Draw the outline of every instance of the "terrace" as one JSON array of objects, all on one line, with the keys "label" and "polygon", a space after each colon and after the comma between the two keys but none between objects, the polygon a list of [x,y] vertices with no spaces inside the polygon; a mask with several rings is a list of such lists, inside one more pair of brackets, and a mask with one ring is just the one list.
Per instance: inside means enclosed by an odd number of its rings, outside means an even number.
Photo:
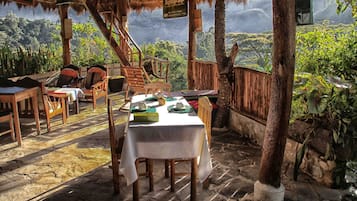
[{"label": "terrace", "polygon": [[[66,124],[62,125],[60,118],[54,120],[52,131],[47,133],[42,120],[41,123],[41,135],[37,135],[34,124],[32,119],[21,119],[23,134],[23,144],[20,148],[15,141],[13,142],[8,134],[0,137],[0,200],[132,200],[132,187],[126,185],[124,177],[120,176],[121,193],[117,195],[113,194],[110,148],[106,107],[103,102],[99,103],[97,108],[94,112],[90,103],[80,102],[80,114],[71,113]],[[253,186],[257,178],[261,154],[260,146],[232,131],[213,130],[211,154],[213,162],[213,170],[209,180],[209,189],[198,188],[198,200],[253,200]],[[283,182],[286,188],[285,200],[352,200],[347,190],[339,190],[328,188],[317,183],[306,175],[301,175],[298,181],[294,181],[292,177],[292,168],[286,163],[283,167]],[[170,180],[164,177],[164,166],[162,161],[154,161],[154,192],[148,192],[148,179],[140,177],[140,200],[188,200],[190,196],[190,176],[177,177],[176,188],[176,193],[170,192]],[[115,116],[118,124],[125,124],[126,114],[116,112]],[[124,93],[120,92],[110,96],[116,96],[124,102]],[[188,168],[184,165],[177,168],[182,169]]]},{"label": "terrace", "polygon": [[[211,151],[213,170],[209,180],[209,186],[207,190],[199,186],[197,200],[254,200],[256,181],[279,189],[282,183],[285,187],[285,200],[354,200],[349,190],[334,190],[321,185],[332,186],[334,182],[333,173],[336,163],[319,155],[330,148],[325,144],[317,148],[319,152],[308,150],[302,168],[309,176],[302,174],[296,182],[292,178],[293,165],[298,148],[302,147],[301,141],[295,141],[288,138],[288,130],[295,57],[295,23],[291,13],[293,5],[289,0],[284,3],[274,0],[274,15],[280,19],[274,22],[273,71],[272,75],[243,68],[233,68],[233,61],[238,52],[238,46],[233,46],[230,56],[225,56],[224,40],[220,41],[218,36],[221,32],[216,31],[218,40],[215,41],[217,62],[203,62],[195,60],[195,33],[200,30],[200,12],[196,7],[197,1],[191,0],[189,8],[189,40],[187,70],[188,88],[200,90],[213,89],[219,91],[217,104],[226,107],[219,107],[220,120],[229,119],[229,130],[214,129]],[[94,110],[83,102],[80,106],[81,114],[70,115],[66,124],[61,125],[59,118],[53,125],[53,130],[47,133],[42,130],[41,135],[36,135],[32,119],[21,119],[24,139],[23,146],[18,147],[10,141],[10,136],[2,136],[1,156],[1,179],[0,198],[14,200],[61,200],[66,199],[81,200],[131,200],[131,187],[126,185],[121,178],[121,195],[113,195],[109,136],[106,108],[103,102]],[[32,6],[38,3],[50,10],[57,9],[61,18],[61,35],[63,46],[63,61],[65,65],[71,63],[70,47],[71,33],[71,21],[68,17],[69,6],[79,12],[89,11],[101,31],[120,60],[119,72],[123,66],[142,67],[142,52],[125,28],[127,21],[127,12],[131,9],[139,11],[144,8],[153,9],[162,6],[160,1],[121,1],[117,3],[110,1],[30,1],[15,0],[19,5]],[[182,177],[177,180],[178,189],[174,194],[169,191],[169,181],[163,175],[163,161],[155,161],[154,175],[155,181],[154,192],[148,193],[147,178],[140,179],[140,200],[185,200],[190,198],[190,177]],[[224,2],[216,1],[217,16],[217,24],[224,23]],[[126,124],[126,114],[117,113],[117,125]],[[124,102],[124,93],[109,95],[120,100],[115,107],[121,106]],[[268,195],[272,191],[261,189],[257,189]],[[295,130],[303,132],[306,128],[300,127]],[[189,168],[184,165],[182,169]]]}]

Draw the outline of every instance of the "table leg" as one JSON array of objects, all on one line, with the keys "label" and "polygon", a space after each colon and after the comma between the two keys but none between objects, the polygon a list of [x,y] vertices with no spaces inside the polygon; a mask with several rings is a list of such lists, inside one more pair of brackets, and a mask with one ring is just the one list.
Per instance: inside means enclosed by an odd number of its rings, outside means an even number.
[{"label": "table leg", "polygon": [[173,159],[171,160],[170,161],[170,173],[171,177],[170,180],[171,184],[170,182],[171,186],[171,192],[175,192],[175,160]]},{"label": "table leg", "polygon": [[12,100],[11,104],[12,104],[14,119],[15,128],[16,138],[19,146],[21,146],[22,142],[21,132],[19,116],[18,108],[17,103],[15,100]]},{"label": "table leg", "polygon": [[75,110],[76,114],[79,114],[80,112],[79,103],[79,99],[77,96],[75,103],[74,102],[75,106]]},{"label": "table leg", "polygon": [[149,180],[149,190],[151,193],[154,189],[153,173],[153,160],[149,159],[148,160],[148,164]]},{"label": "table leg", "polygon": [[[139,177],[133,184],[133,201],[139,201]],[[135,162],[137,174],[138,173],[138,169],[139,163],[138,165],[139,161],[137,159]]]},{"label": "table leg", "polygon": [[197,187],[196,183],[197,175],[197,158],[193,158],[191,161],[191,199],[189,200],[194,201],[198,200],[197,199]]},{"label": "table leg", "polygon": [[37,134],[40,134],[40,125],[39,114],[38,105],[37,94],[33,96],[32,99],[32,104],[34,115],[35,120],[36,124]]},{"label": "table leg", "polygon": [[169,161],[167,158],[165,161],[165,178],[169,178]]},{"label": "table leg", "polygon": [[70,111],[69,107],[69,103],[68,98],[65,98],[66,112],[66,117],[69,117],[69,111]]}]

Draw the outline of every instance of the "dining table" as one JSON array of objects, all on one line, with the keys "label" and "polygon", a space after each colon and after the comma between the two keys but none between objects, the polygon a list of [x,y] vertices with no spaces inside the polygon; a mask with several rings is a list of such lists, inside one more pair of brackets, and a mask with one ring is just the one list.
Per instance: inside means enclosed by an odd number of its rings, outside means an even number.
[{"label": "dining table", "polygon": [[[161,105],[155,99],[154,95],[149,94],[147,95],[136,95],[131,98],[129,121],[124,141],[120,162],[119,170],[125,176],[127,185],[134,184],[134,187],[137,186],[138,175],[135,163],[139,158],[168,160],[173,159],[190,159],[193,166],[191,173],[191,200],[196,200],[197,177],[200,182],[204,182],[212,171],[212,166],[209,147],[204,124],[188,103],[183,97],[165,97],[166,101]],[[155,117],[158,119],[152,118],[147,121],[143,118],[135,118],[135,116],[146,117],[145,113],[150,113],[151,111],[157,115],[146,114],[150,117]],[[140,113],[140,106],[144,103],[147,108],[146,111],[141,111],[141,115],[136,115],[138,109]],[[133,189],[133,199],[138,201],[138,195],[134,194],[135,189]],[[179,109],[175,110],[175,105],[180,105],[184,110]]]},{"label": "dining table", "polygon": [[40,122],[39,117],[38,102],[38,98],[37,96],[39,88],[37,87],[30,88],[26,88],[14,86],[10,87],[0,87],[0,102],[3,103],[10,103],[12,108],[12,110],[14,117],[15,133],[17,141],[19,146],[21,146],[22,142],[22,138],[20,124],[19,112],[18,105],[17,103],[24,100],[29,99],[31,99],[32,107],[36,124],[37,133],[40,134]]},{"label": "dining table", "polygon": [[47,93],[50,94],[66,94],[67,96],[66,102],[67,108],[66,107],[67,118],[69,115],[69,104],[74,104],[74,110],[76,114],[78,114],[80,113],[79,102],[79,98],[83,96],[84,96],[84,92],[79,88],[67,87],[58,88],[54,88],[50,87],[52,88],[47,88]]}]

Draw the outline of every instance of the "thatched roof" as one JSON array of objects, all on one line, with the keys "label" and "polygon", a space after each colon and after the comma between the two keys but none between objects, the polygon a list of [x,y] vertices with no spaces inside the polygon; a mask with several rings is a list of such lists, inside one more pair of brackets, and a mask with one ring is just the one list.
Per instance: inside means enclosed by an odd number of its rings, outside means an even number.
[{"label": "thatched roof", "polygon": [[[26,7],[36,7],[40,5],[47,11],[51,11],[56,9],[57,5],[66,4],[70,4],[71,8],[80,13],[84,12],[85,8],[84,3],[87,0],[0,0],[0,4],[5,5],[9,3],[16,3],[19,8]],[[128,2],[127,9],[136,11],[140,12],[142,10],[154,10],[160,8],[162,8],[163,4],[163,0],[127,0]],[[101,5],[102,8],[109,5],[112,6],[119,2],[124,0],[97,0],[97,6]],[[211,6],[214,0],[195,0],[199,3],[209,3]],[[247,0],[225,0],[227,1],[239,3],[246,3]]]}]

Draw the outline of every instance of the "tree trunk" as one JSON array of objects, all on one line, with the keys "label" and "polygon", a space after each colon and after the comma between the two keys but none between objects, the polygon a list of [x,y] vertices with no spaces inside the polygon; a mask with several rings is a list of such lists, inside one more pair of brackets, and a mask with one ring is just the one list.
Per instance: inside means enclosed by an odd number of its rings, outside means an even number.
[{"label": "tree trunk", "polygon": [[281,181],[281,170],[284,154],[290,114],[291,110],[291,106],[295,60],[295,36],[296,32],[295,21],[295,1],[285,0],[273,0],[273,57],[272,61],[273,65],[272,78],[271,94],[269,110],[264,138],[259,176],[259,180],[261,183],[273,186],[277,188],[280,187]]},{"label": "tree trunk", "polygon": [[219,75],[219,83],[218,98],[217,102],[218,108],[214,122],[213,126],[216,127],[221,128],[227,125],[229,117],[229,107],[232,91],[232,80],[233,66],[235,58],[238,52],[238,44],[233,45],[231,53],[229,57],[226,56],[225,43],[225,5],[224,1],[216,1],[215,8],[215,48],[216,60],[218,65]]}]

